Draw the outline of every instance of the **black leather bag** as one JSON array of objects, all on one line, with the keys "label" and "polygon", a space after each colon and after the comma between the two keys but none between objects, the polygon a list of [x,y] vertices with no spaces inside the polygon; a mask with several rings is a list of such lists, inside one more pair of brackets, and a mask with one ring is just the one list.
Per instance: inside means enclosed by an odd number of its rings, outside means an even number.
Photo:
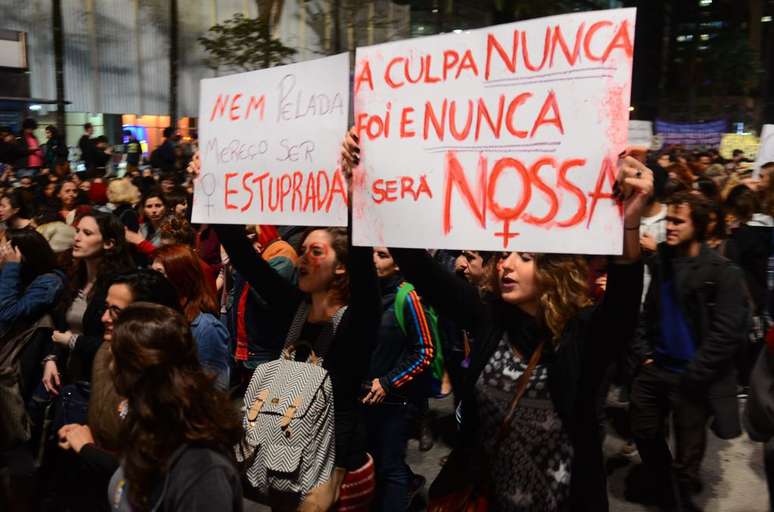
[{"label": "black leather bag", "polygon": [[0,450],[6,450],[14,447],[29,440],[31,433],[30,419],[27,414],[22,391],[22,382],[19,361],[20,354],[39,329],[50,328],[51,324],[50,318],[44,317],[33,325],[24,329],[13,330],[4,336],[0,346]]}]

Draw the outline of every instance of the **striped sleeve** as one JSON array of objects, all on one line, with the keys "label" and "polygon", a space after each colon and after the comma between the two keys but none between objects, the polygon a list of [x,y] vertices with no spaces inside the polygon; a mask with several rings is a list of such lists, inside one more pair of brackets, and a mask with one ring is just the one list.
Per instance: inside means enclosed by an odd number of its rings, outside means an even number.
[{"label": "striped sleeve", "polygon": [[432,362],[434,354],[433,341],[427,316],[416,291],[412,291],[407,296],[405,305],[406,333],[407,340],[409,344],[397,366],[386,376],[390,387],[397,388],[405,385],[428,368]]}]

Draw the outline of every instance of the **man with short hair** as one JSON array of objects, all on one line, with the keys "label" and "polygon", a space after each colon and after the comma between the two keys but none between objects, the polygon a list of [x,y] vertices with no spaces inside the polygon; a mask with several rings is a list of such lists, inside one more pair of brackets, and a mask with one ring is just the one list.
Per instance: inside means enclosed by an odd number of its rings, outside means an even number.
[{"label": "man with short hair", "polygon": [[[699,472],[706,445],[706,426],[711,416],[713,432],[724,440],[741,435],[737,402],[735,357],[745,336],[748,314],[741,270],[705,245],[710,218],[711,204],[702,196],[688,192],[678,192],[667,201],[666,241],[658,246],[656,256],[649,264],[652,278],[646,298],[640,326],[634,348],[640,364],[633,382],[630,407],[632,431],[646,471],[652,478],[653,486],[639,497],[629,488],[627,497],[640,502],[644,496],[652,497],[667,510],[695,510],[690,498],[702,488]],[[664,426],[670,411],[673,417],[676,452],[673,458],[668,446]]]},{"label": "man with short hair", "polygon": [[84,163],[85,168],[88,170],[93,166],[93,153],[95,148],[95,144],[92,138],[94,131],[93,125],[87,122],[83,125],[84,133],[80,138],[78,144],[80,151],[80,158]]},{"label": "man with short hair", "polygon": [[142,153],[142,148],[140,143],[138,140],[130,130],[124,130],[123,134],[125,139],[124,153],[126,154],[126,174],[131,175],[139,171],[139,165]]},{"label": "man with short hair", "polygon": [[168,127],[163,130],[164,142],[155,150],[151,156],[151,165],[165,173],[175,172],[176,157],[175,150],[179,136],[173,127]]}]

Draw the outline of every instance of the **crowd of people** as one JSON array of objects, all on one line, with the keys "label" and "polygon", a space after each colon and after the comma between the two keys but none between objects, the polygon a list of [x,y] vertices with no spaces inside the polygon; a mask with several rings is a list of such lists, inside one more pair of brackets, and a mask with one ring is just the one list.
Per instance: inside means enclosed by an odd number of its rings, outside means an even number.
[{"label": "crowd of people", "polygon": [[[428,400],[453,395],[456,413],[455,445],[428,491],[428,510],[597,511],[609,509],[603,443],[605,403],[611,388],[628,408],[631,436],[627,454],[639,453],[643,477],[629,481],[626,498],[672,510],[699,510],[692,499],[703,488],[701,465],[709,429],[725,440],[742,434],[742,420],[755,441],[767,442],[774,434],[774,404],[768,390],[774,363],[774,336],[770,335],[774,209],[774,163],[765,164],[755,179],[738,153],[728,162],[716,153],[672,148],[657,154],[633,151],[620,159],[616,195],[623,212],[623,255],[609,258],[553,254],[353,247],[349,229],[259,225],[198,225],[190,223],[190,206],[199,168],[198,156],[185,153],[172,129],[144,167],[139,143],[128,134],[125,176],[106,167],[107,139],[94,138],[90,124],[79,142],[84,170],[69,169],[67,149],[54,127],[46,127],[48,142],[39,144],[29,119],[18,136],[2,129],[0,196],[0,377],[0,461],[5,509],[14,511],[151,510],[184,511],[243,510],[244,498],[268,504],[274,510],[406,511],[426,480],[406,464],[407,441],[415,430],[425,450],[434,442],[428,423]],[[349,132],[342,143],[341,161],[347,177],[360,161],[357,134]],[[766,469],[774,483],[774,444],[766,452]],[[748,405],[740,418],[740,398]]]}]

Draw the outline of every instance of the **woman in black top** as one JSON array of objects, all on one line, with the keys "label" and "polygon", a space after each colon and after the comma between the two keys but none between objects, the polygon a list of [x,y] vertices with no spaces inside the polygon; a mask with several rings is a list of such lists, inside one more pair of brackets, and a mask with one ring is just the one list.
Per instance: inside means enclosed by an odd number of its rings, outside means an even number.
[{"label": "woman in black top", "polygon": [[301,340],[312,344],[339,309],[348,304],[327,353],[322,355],[324,368],[330,373],[335,406],[336,478],[343,478],[344,472],[358,469],[367,463],[365,436],[359,406],[361,387],[368,369],[370,344],[375,337],[380,323],[381,303],[371,248],[352,247],[346,230],[342,228],[321,228],[308,231],[303,241],[298,262],[298,287],[293,286],[269,266],[254,249],[242,226],[218,225],[215,229],[235,269],[268,304],[275,314],[276,325],[287,331],[301,302],[307,300],[310,304],[309,316],[301,334]]},{"label": "woman in black top", "polygon": [[[133,270],[135,265],[128,251],[123,224],[113,214],[91,213],[78,220],[72,253],[73,266],[70,270],[69,289],[60,305],[55,319],[58,329],[53,333],[50,354],[45,358],[43,382],[47,391],[56,395],[60,386],[60,373],[67,365],[69,380],[74,381],[91,381],[92,360],[102,342],[104,328],[101,319],[104,312],[106,295],[112,279],[116,276]],[[69,348],[69,357],[64,357]]]},{"label": "woman in black top", "polygon": [[[625,227],[623,256],[610,265],[606,297],[594,308],[588,298],[587,271],[583,257],[511,252],[492,259],[496,266],[495,299],[484,304],[475,288],[444,270],[423,250],[390,249],[405,278],[416,287],[420,295],[442,315],[453,319],[477,339],[461,404],[462,424],[461,441],[452,456],[469,469],[477,452],[488,465],[469,477],[484,474],[490,485],[490,510],[527,511],[607,511],[606,477],[595,405],[606,368],[633,333],[638,315],[642,283],[639,238],[640,215],[653,188],[652,172],[630,156],[622,161],[622,191]],[[499,430],[514,397],[519,375],[523,375],[533,354],[537,364],[501,442],[496,446]],[[357,165],[357,142],[351,133],[343,144],[342,160]]]}]

